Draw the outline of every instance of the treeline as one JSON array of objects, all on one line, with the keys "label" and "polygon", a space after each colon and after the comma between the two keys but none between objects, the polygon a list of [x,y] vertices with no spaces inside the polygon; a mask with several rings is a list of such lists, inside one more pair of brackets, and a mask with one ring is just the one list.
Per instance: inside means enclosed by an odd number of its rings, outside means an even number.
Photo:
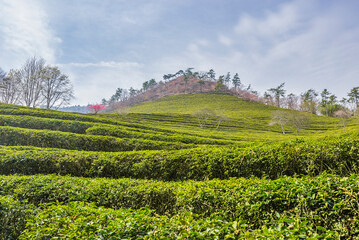
[{"label": "treeline", "polygon": [[4,103],[24,105],[30,107],[37,107],[42,106],[48,108],[56,108],[68,104],[73,97],[73,88],[68,76],[64,74],[55,66],[46,65],[44,58],[30,57],[20,69],[11,69],[7,74],[0,68],[0,101]]},{"label": "treeline", "polygon": [[320,114],[328,116],[347,117],[357,114],[359,105],[359,87],[353,87],[346,96],[340,100],[338,98],[336,95],[330,92],[325,87],[320,93],[313,89],[310,89],[298,95],[291,93],[286,96],[286,91],[284,88],[285,82],[276,87],[268,89],[262,96],[262,100],[265,104],[272,105],[279,107],[302,111],[307,112],[314,114]]},{"label": "treeline", "polygon": [[[192,67],[185,70],[180,70],[175,73],[163,75],[163,80],[158,82],[154,79],[146,81],[142,84],[142,88],[137,90],[132,87],[129,90],[118,88],[113,96],[109,100],[103,99],[102,102],[105,105],[110,105],[117,102],[124,102],[159,86],[182,77],[186,89],[185,93],[193,93],[202,92],[202,87],[208,82],[216,82],[214,92],[225,92],[252,101],[260,102],[269,105],[316,114],[320,114],[328,116],[339,116],[339,117],[355,115],[358,111],[359,101],[359,87],[353,87],[344,99],[339,100],[337,96],[329,91],[328,89],[324,89],[320,92],[310,89],[298,95],[292,93],[286,94],[287,91],[284,88],[285,82],[276,87],[270,88],[262,94],[252,88],[250,84],[248,86],[243,84],[237,72],[233,76],[229,71],[227,74],[216,77],[215,71],[211,69],[207,72],[195,71]],[[197,84],[196,89],[190,89],[186,87],[190,79],[195,79]]]}]

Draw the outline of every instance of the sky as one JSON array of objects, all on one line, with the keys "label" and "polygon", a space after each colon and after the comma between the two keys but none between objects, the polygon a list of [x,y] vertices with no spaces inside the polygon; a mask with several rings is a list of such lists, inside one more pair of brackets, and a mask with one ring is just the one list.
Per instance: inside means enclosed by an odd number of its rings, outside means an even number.
[{"label": "sky", "polygon": [[183,0],[18,0],[0,0],[0,67],[5,71],[21,67],[29,57],[36,56],[44,58],[48,64],[58,66],[63,73],[68,75],[74,86],[75,99],[70,104],[75,105],[84,105],[98,103],[104,98],[108,99],[119,88],[141,88],[143,82],[153,78],[160,82],[163,75],[192,67],[198,71],[215,70],[217,76],[229,72],[239,74],[242,83],[262,93],[268,89],[279,85],[284,81],[287,92],[299,94],[311,88],[321,91],[325,88],[342,98],[354,87],[359,85],[359,1],[355,0]]}]

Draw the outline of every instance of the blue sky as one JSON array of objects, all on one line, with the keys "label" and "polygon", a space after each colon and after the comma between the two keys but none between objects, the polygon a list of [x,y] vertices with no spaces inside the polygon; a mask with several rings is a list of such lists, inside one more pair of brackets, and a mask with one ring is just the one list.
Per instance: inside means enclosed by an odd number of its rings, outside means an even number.
[{"label": "blue sky", "polygon": [[325,88],[343,98],[353,86],[359,86],[359,1],[353,0],[296,0],[292,1],[268,0],[160,0],[156,1],[132,0],[0,0],[0,67],[6,71],[12,68],[19,68],[28,57],[35,55],[44,57],[49,64],[58,65],[63,72],[69,76],[73,83],[76,97],[71,104],[84,104],[100,102],[102,98],[108,98],[114,93],[116,88],[140,88],[143,82],[152,78],[159,80],[165,74],[192,67],[200,71],[207,71],[212,68],[219,74],[238,72],[244,85],[251,84],[253,88],[263,93],[268,88],[275,87],[284,82],[288,93],[293,92],[298,94],[310,88],[320,91]]}]

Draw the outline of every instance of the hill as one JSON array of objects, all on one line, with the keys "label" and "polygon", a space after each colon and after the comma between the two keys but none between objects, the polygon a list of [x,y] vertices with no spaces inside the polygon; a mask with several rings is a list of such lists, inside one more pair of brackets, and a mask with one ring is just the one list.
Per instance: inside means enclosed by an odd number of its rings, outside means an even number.
[{"label": "hill", "polygon": [[[341,127],[338,123],[338,119],[330,117],[306,114],[311,120],[309,125],[300,130],[300,135],[297,137],[294,127],[288,124],[285,127],[286,134],[284,136],[279,125],[270,125],[273,113],[278,110],[288,112],[297,112],[290,110],[277,108],[273,106],[251,101],[228,94],[203,93],[199,94],[185,94],[165,97],[155,101],[141,103],[134,106],[129,109],[130,114],[126,116],[125,120],[131,122],[160,126],[167,129],[176,129],[190,134],[194,133],[219,138],[226,138],[232,140],[258,142],[283,140],[306,136],[320,136],[328,134],[328,131],[341,131]],[[221,113],[228,117],[228,121],[224,121],[217,130],[216,127],[216,121],[212,121],[204,128],[199,128],[198,119],[192,115],[203,108],[212,109]]]},{"label": "hill", "polygon": [[[283,236],[294,239],[299,236],[331,238],[347,238],[356,234],[358,227],[357,201],[359,176],[355,175],[359,170],[359,144],[358,125],[353,118],[351,126],[344,133],[336,118],[311,115],[311,125],[301,129],[299,137],[291,126],[286,126],[287,134],[283,135],[279,126],[269,126],[272,115],[278,108],[238,98],[232,95],[203,93],[171,96],[133,106],[127,115],[109,114],[78,114],[4,104],[0,105],[0,239],[90,238],[99,239],[156,239],[161,238],[178,239],[279,239]],[[217,119],[210,119],[204,128],[199,126],[197,117],[191,114],[204,108],[220,111],[230,119],[217,127]]]}]

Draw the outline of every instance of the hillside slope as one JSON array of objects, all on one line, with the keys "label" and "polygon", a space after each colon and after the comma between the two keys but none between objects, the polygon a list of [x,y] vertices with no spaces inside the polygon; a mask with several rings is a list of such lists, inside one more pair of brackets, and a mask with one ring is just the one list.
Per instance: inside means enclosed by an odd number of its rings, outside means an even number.
[{"label": "hillside slope", "polygon": [[[286,135],[282,134],[281,129],[279,125],[269,125],[273,113],[278,110],[289,112],[294,112],[291,110],[278,108],[273,106],[251,101],[227,94],[202,93],[200,94],[185,94],[165,97],[155,101],[140,103],[130,108],[130,113],[127,117],[127,121],[175,129],[187,132],[194,132],[215,137],[223,137],[231,139],[238,139],[253,141],[274,141],[296,137],[296,133],[294,127],[287,124],[285,127]],[[338,119],[329,117],[309,114],[304,113],[311,118],[310,125],[300,130],[299,137],[306,136],[315,136],[324,135],[331,131],[341,131],[341,127]],[[200,128],[197,119],[191,115],[204,108],[206,108],[221,112],[227,116],[229,120],[222,123],[218,129],[215,129],[215,122],[205,128]]]}]

